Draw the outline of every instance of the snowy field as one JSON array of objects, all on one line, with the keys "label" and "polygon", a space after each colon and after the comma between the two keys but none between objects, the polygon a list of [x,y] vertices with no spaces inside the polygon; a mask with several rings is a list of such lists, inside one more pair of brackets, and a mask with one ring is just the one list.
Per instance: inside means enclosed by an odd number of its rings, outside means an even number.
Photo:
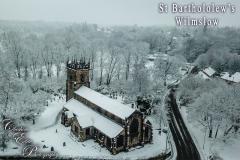
[{"label": "snowy field", "polygon": [[187,111],[186,107],[181,107],[181,110],[180,110],[186,125],[187,125],[188,128],[191,135],[192,135],[193,139],[197,146],[199,151],[205,158],[207,160],[207,158],[210,154],[215,152],[224,160],[239,160],[240,154],[240,139],[232,141],[230,139],[229,142],[225,142],[218,140],[220,141],[215,141],[214,138],[208,138],[208,135],[206,135],[205,144],[204,146],[204,129],[201,125],[192,123],[187,119]]},{"label": "snowy field", "polygon": [[0,156],[11,155],[17,155],[21,154],[21,150],[23,149],[14,142],[12,141],[8,143],[8,148],[7,148],[3,151],[1,148],[0,152]]},{"label": "snowy field", "polygon": [[[145,159],[151,157],[157,156],[165,151],[166,136],[163,132],[161,137],[156,129],[160,126],[155,119],[149,116],[149,120],[153,123],[153,144],[146,144],[143,148],[139,147],[133,148],[128,152],[123,152],[116,155],[112,155],[106,148],[102,148],[99,144],[94,142],[94,140],[88,140],[84,142],[78,142],[75,137],[70,134],[70,127],[67,128],[60,124],[59,118],[56,123],[56,118],[63,105],[66,101],[58,99],[50,103],[50,104],[42,114],[36,122],[36,124],[30,127],[31,129],[29,136],[33,141],[41,147],[45,146],[48,147],[41,150],[44,151],[50,151],[50,148],[53,147],[55,151],[59,153],[59,155],[64,156],[94,158],[121,159],[134,159],[138,158]],[[63,148],[63,142],[66,142],[66,146]]]}]

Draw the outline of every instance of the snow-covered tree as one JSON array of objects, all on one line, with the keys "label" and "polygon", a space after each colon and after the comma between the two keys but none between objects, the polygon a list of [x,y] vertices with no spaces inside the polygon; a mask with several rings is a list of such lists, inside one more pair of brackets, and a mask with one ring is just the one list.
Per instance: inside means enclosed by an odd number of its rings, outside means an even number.
[{"label": "snow-covered tree", "polygon": [[21,36],[19,32],[11,31],[3,33],[3,45],[8,55],[9,54],[15,66],[16,70],[16,71],[18,78],[21,78],[21,70],[23,58],[23,47],[21,39]]}]

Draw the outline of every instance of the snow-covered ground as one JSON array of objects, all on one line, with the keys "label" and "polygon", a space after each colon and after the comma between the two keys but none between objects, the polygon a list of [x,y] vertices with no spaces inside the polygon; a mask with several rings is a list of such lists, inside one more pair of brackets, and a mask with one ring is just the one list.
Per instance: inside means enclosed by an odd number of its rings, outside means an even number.
[{"label": "snow-covered ground", "polygon": [[[26,122],[25,127],[27,127],[28,130],[33,130],[35,131],[42,130],[44,129],[52,126],[55,125],[55,121],[58,114],[62,108],[62,107],[65,102],[63,99],[59,99],[58,97],[55,97],[53,102],[48,101],[50,104],[50,106],[45,106],[46,109],[44,111],[41,115],[36,121],[36,125],[32,125],[32,122]],[[7,147],[4,151],[0,150],[0,155],[22,155],[22,146],[15,143],[14,139],[10,137],[10,141],[7,145]]]},{"label": "snow-covered ground", "polygon": [[[208,138],[208,136],[207,134],[204,141],[204,128],[203,126],[192,122],[187,119],[187,108],[185,107],[181,107],[180,111],[186,124],[193,139],[196,144],[201,155],[203,155],[206,160],[212,153],[215,153],[224,160],[239,160],[240,154],[240,139],[238,138],[237,137],[234,141],[230,140],[224,143],[222,140],[216,140],[213,138]],[[205,141],[205,145],[204,143]]]},{"label": "snow-covered ground", "polygon": [[[165,152],[166,138],[166,134],[162,133],[161,136],[158,133],[159,125],[156,118],[150,117],[149,118],[153,125],[153,144],[146,144],[143,148],[137,147],[132,149],[128,152],[123,152],[116,155],[112,155],[106,148],[102,148],[99,144],[94,142],[94,140],[88,140],[84,142],[78,142],[75,137],[70,134],[70,127],[67,128],[60,124],[59,119],[55,125],[56,118],[59,112],[62,108],[65,100],[57,99],[49,104],[49,105],[36,122],[36,124],[32,126],[30,131],[29,136],[35,143],[42,147],[44,145],[49,147],[41,150],[44,151],[50,151],[51,146],[55,148],[53,149],[63,156],[80,157],[98,158],[121,159],[134,159],[139,158],[143,159],[156,156],[164,152]],[[66,147],[63,146],[63,142],[66,142]]]},{"label": "snow-covered ground", "polygon": [[57,97],[54,98],[56,99],[52,102],[48,101],[49,102],[49,106],[46,106],[45,110],[44,111],[38,118],[36,121],[36,124],[32,126],[30,126],[30,130],[41,130],[56,124],[55,123],[56,119],[59,113],[62,109],[64,104],[66,103],[65,100],[66,99],[60,99]]},{"label": "snow-covered ground", "polygon": [[22,150],[21,146],[17,145],[15,142],[14,143],[12,139],[8,144],[6,149],[3,151],[1,147],[0,154],[0,156],[11,155],[20,155],[21,154],[21,150]]}]

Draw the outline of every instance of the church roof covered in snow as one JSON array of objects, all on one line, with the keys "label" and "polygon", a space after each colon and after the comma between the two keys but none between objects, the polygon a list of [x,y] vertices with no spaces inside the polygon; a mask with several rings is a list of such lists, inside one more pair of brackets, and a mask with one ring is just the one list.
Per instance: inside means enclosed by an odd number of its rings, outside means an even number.
[{"label": "church roof covered in snow", "polygon": [[64,107],[76,115],[76,117],[79,123],[82,128],[90,127],[92,126],[96,128],[106,135],[112,138],[116,137],[123,129],[123,127],[99,114],[99,113],[91,109],[84,104],[72,98],[64,105]]},{"label": "church roof covered in snow", "polygon": [[86,99],[94,104],[111,113],[117,116],[122,119],[128,118],[128,117],[136,110],[132,108],[117,101],[99,93],[87,87],[83,86],[82,86],[76,91],[75,92],[76,94]]}]

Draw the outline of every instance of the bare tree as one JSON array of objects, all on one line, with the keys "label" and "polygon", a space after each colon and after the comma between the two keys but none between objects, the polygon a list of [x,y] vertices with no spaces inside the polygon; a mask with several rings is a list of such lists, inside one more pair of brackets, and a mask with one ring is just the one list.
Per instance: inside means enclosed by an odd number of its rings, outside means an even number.
[{"label": "bare tree", "polygon": [[44,39],[43,43],[42,54],[41,53],[42,57],[43,63],[46,68],[47,73],[47,77],[51,77],[52,73],[52,68],[55,54],[54,49],[54,42],[53,35],[49,34],[47,34]]},{"label": "bare tree", "polygon": [[92,47],[91,45],[90,52],[90,59],[91,63],[90,61],[91,67],[91,82],[94,78],[94,74],[95,64],[96,54],[96,50],[93,45]]},{"label": "bare tree", "polygon": [[103,77],[104,63],[104,52],[103,48],[100,52],[100,63],[99,61],[100,65],[100,73],[99,86],[101,86],[103,82]]},{"label": "bare tree", "polygon": [[[11,75],[2,68],[0,70],[0,77],[1,81],[0,82],[0,101],[1,115],[1,119],[4,120],[8,115],[7,116],[8,106],[11,99],[12,89],[12,79]],[[0,126],[0,136],[1,134],[0,141],[0,147],[1,145],[3,152],[7,145],[8,137],[5,131],[4,130],[3,126]]]},{"label": "bare tree", "polygon": [[125,79],[128,80],[129,76],[130,69],[131,59],[131,52],[130,51],[126,51],[126,53],[124,55],[125,65],[126,63],[125,70]]},{"label": "bare tree", "polygon": [[109,57],[110,55],[108,62],[108,66],[106,72],[106,85],[109,85],[110,84],[116,70],[116,65],[118,61],[119,48],[109,48],[109,55],[110,53]]},{"label": "bare tree", "polygon": [[167,76],[171,73],[172,65],[173,64],[168,57],[167,59],[158,58],[155,62],[155,66],[156,72],[157,77],[162,78],[164,85],[165,87],[167,83],[167,81],[166,83],[167,80]]},{"label": "bare tree", "polygon": [[146,93],[148,89],[149,85],[149,73],[145,65],[145,59],[144,55],[139,54],[136,54],[133,66],[133,71],[132,75],[133,77],[133,81],[134,85],[131,87],[136,88],[135,92],[139,92],[140,94],[142,93]]},{"label": "bare tree", "polygon": [[42,44],[40,41],[40,39],[36,36],[38,35],[32,34],[27,37],[26,36],[25,43],[26,43],[25,46],[25,51],[29,54],[25,57],[30,57],[25,59],[28,59],[28,63],[30,70],[32,73],[33,80],[34,79],[38,78],[37,77],[37,68],[39,64],[39,59],[41,54],[41,50]]},{"label": "bare tree", "polygon": [[16,68],[17,73],[17,77],[20,78],[21,78],[21,70],[23,55],[23,49],[21,43],[21,39],[20,35],[16,32],[5,32],[3,35],[3,43],[6,48],[7,52],[8,52],[12,55],[14,64]]}]

